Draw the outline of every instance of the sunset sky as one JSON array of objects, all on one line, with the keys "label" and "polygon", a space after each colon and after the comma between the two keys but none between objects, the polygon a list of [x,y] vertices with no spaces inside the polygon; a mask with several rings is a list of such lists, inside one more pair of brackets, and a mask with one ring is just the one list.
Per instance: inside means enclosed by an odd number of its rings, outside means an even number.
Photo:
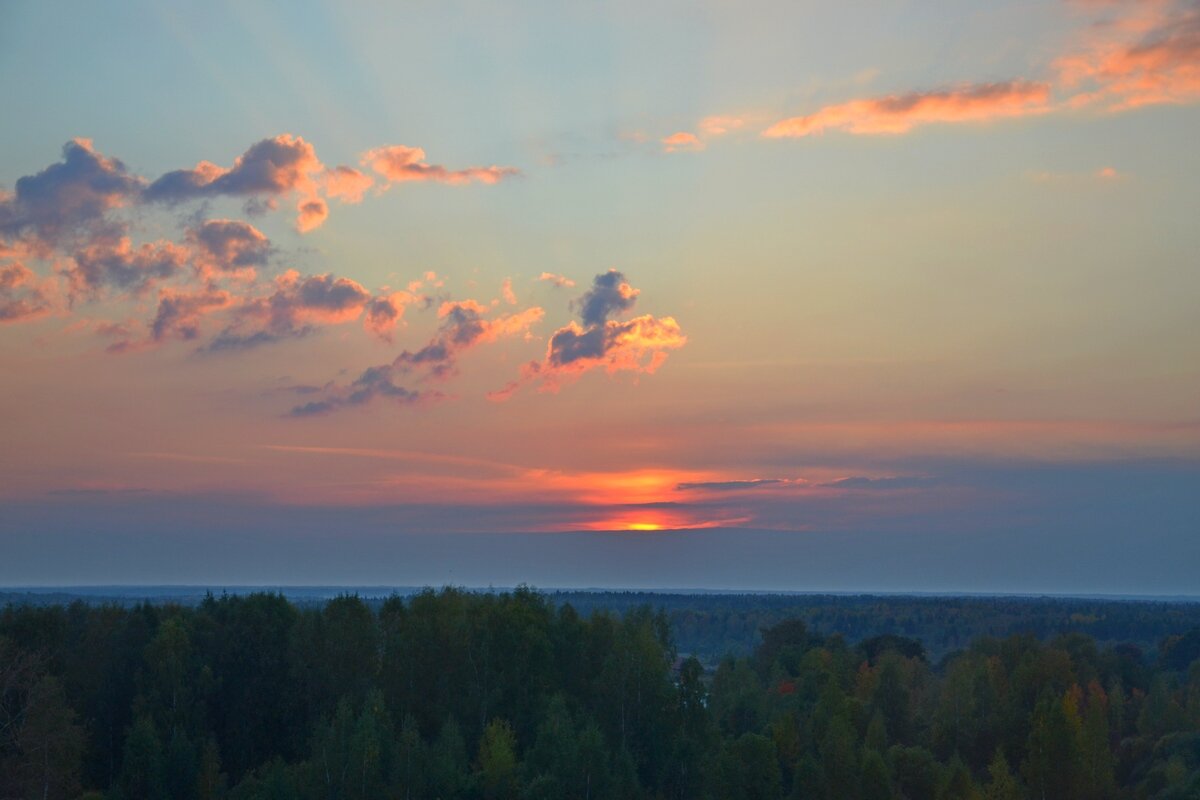
[{"label": "sunset sky", "polygon": [[0,17],[0,583],[435,583],[990,591],[1200,592],[1200,3],[1151,0],[961,3],[115,3],[4,2]]}]

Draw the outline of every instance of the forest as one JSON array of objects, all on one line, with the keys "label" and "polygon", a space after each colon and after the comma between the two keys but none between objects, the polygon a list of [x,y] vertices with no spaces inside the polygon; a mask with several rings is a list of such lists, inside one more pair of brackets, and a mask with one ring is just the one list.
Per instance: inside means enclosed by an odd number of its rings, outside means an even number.
[{"label": "forest", "polygon": [[371,604],[352,595],[300,606],[275,593],[209,596],[195,605],[90,603],[8,605],[0,614],[0,798],[58,800],[291,800],[637,798],[768,800],[1090,800],[1200,798],[1200,626],[1179,626],[1149,645],[1075,632],[1023,631],[1015,621],[999,635],[979,634],[936,659],[921,637],[889,632],[863,636],[789,616],[754,631],[754,649],[706,663],[676,647],[670,612],[647,604],[578,610],[569,602],[524,588],[509,592],[428,591]]}]

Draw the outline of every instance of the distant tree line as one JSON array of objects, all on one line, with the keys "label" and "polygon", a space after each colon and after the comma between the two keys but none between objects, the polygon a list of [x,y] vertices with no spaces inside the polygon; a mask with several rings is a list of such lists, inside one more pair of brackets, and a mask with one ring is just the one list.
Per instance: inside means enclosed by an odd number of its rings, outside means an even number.
[{"label": "distant tree line", "polygon": [[784,620],[801,618],[812,632],[828,635],[838,632],[851,643],[882,634],[895,634],[921,640],[933,661],[963,648],[979,637],[1004,638],[1014,634],[1030,634],[1044,640],[1075,631],[1092,636],[1099,645],[1133,643],[1152,650],[1166,636],[1200,626],[1200,601],[1131,600],[1075,597],[861,595],[839,594],[674,594],[643,592],[555,592],[548,595],[557,603],[569,603],[584,616],[600,609],[619,613],[645,604],[666,611],[678,651],[697,656],[703,663],[714,664],[727,654],[749,655],[761,641],[761,632]]},{"label": "distant tree line", "polygon": [[510,593],[428,592],[371,605],[352,595],[301,608],[274,594],[210,597],[197,606],[133,605],[8,606],[0,615],[0,800],[295,800],[637,798],[739,800],[1103,800],[1200,798],[1200,627],[1166,636],[1151,650],[1128,644],[1100,647],[1092,637],[1074,632],[1043,641],[1034,635],[984,636],[932,665],[920,640],[894,632],[851,643],[840,635],[818,632],[801,619],[784,619],[760,632],[752,654],[725,658],[710,672],[697,659],[676,657],[667,613],[643,606],[581,615],[570,605],[523,588]]}]

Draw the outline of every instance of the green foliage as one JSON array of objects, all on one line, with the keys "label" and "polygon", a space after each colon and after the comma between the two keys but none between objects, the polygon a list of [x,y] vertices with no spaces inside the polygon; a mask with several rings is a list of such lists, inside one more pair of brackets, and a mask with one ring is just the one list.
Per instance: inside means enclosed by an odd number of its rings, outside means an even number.
[{"label": "green foliage", "polygon": [[162,745],[151,718],[143,716],[137,720],[126,738],[120,776],[120,787],[126,800],[167,800],[165,781],[165,768]]},{"label": "green foliage", "polygon": [[881,754],[873,749],[865,749],[861,769],[861,800],[892,800],[894,794],[890,772],[886,762]]},{"label": "green foliage", "polygon": [[1002,749],[998,748],[988,768],[989,781],[984,792],[984,800],[1021,800],[1024,796],[1015,776],[1012,772],[1008,761]]},{"label": "green foliage", "polygon": [[[653,800],[787,798],[798,800],[1070,800],[1177,799],[1200,797],[1200,662],[1191,657],[1190,624],[1149,652],[1127,643],[1106,648],[1084,634],[1036,629],[1035,634],[980,639],[932,666],[910,632],[928,629],[929,618],[963,632],[979,624],[978,605],[911,601],[909,626],[896,601],[827,600],[818,615],[761,626],[762,647],[748,657],[727,656],[710,672],[699,657],[677,658],[667,614],[646,608],[584,614],[525,588],[508,594],[432,591],[375,604],[345,595],[320,606],[299,607],[274,594],[208,598],[191,608],[143,603],[131,606],[10,607],[0,612],[0,797],[74,800],[87,788],[113,800],[365,800],[373,798]],[[839,619],[853,638],[870,610],[877,630],[852,647],[829,626]],[[1126,621],[1152,617],[1140,607],[1113,612]],[[1036,606],[996,601],[992,612]],[[1184,618],[1167,605],[1167,619]]]},{"label": "green foliage", "polygon": [[921,747],[908,747],[894,746],[889,749],[888,756],[894,778],[893,783],[895,789],[903,797],[913,800],[933,800],[937,796],[940,774],[938,763],[930,751]]},{"label": "green foliage", "polygon": [[493,720],[486,728],[480,742],[478,758],[479,781],[486,799],[505,800],[516,796],[518,767],[515,736],[511,726],[506,720]]}]

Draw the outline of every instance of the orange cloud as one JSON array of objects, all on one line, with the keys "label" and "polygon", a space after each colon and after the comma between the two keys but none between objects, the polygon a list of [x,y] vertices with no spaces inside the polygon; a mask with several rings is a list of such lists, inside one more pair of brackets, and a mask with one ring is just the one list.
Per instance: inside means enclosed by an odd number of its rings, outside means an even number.
[{"label": "orange cloud", "polygon": [[593,369],[602,368],[610,374],[622,371],[652,374],[664,363],[670,351],[686,344],[686,337],[673,317],[656,318],[648,314],[624,321],[608,319],[633,307],[639,294],[616,269],[595,276],[592,288],[574,304],[579,308],[582,325],[572,321],[552,334],[544,361],[527,363],[518,379],[489,395],[492,400],[505,401],[526,382],[539,381],[543,391],[557,391],[561,385]]},{"label": "orange cloud", "polygon": [[538,280],[548,282],[559,288],[575,287],[575,281],[564,276],[544,271],[540,275]]},{"label": "orange cloud", "polygon": [[1050,89],[1049,84],[1015,80],[1000,83],[964,84],[946,89],[856,100],[824,107],[809,115],[789,118],[772,125],[761,134],[768,138],[798,138],[831,130],[842,130],[854,134],[903,134],[920,125],[935,123],[980,122],[996,119],[1044,113],[1049,110]]},{"label": "orange cloud", "polygon": [[361,203],[366,191],[375,183],[372,178],[356,169],[346,166],[338,166],[327,170],[319,178],[325,194],[329,197],[338,199],[346,203]]},{"label": "orange cloud", "polygon": [[366,315],[364,321],[364,326],[367,331],[382,341],[391,342],[393,331],[400,323],[407,306],[422,299],[412,293],[405,291],[397,291],[372,298],[366,307]]},{"label": "orange cloud", "polygon": [[[297,229],[306,232],[318,227],[328,215],[327,206],[318,194],[322,184],[316,178],[326,173],[325,167],[317,157],[313,146],[300,137],[288,133],[256,142],[227,169],[202,161],[193,168],[168,172],[149,185],[143,193],[143,200],[173,204],[199,198],[226,196],[265,198],[270,202],[276,197],[295,193],[299,195]],[[346,191],[339,183],[339,190]]]},{"label": "orange cloud", "polygon": [[189,249],[167,241],[147,243],[134,247],[129,237],[122,237],[113,242],[100,238],[75,253],[66,274],[73,295],[80,294],[95,297],[102,289],[109,288],[136,293],[144,291],[157,282],[171,278],[177,274],[193,256]]},{"label": "orange cloud", "polygon": [[709,116],[701,120],[698,126],[702,134],[709,137],[720,136],[742,127],[746,123],[742,118],[731,116]]},{"label": "orange cloud", "polygon": [[[229,307],[235,303],[234,295],[224,290],[209,287],[195,292],[168,289],[160,290],[158,308],[150,329],[152,341],[159,342],[172,338],[191,340],[198,338],[203,318],[216,311]],[[118,351],[129,349],[133,343],[124,340],[112,346],[110,350]]]},{"label": "orange cloud", "polygon": [[529,327],[542,319],[544,312],[540,307],[532,307],[513,314],[486,318],[487,306],[470,299],[444,302],[437,313],[441,322],[435,336],[423,347],[416,351],[405,350],[390,363],[368,368],[348,384],[332,384],[324,387],[319,398],[294,407],[288,414],[293,417],[309,417],[325,415],[344,408],[363,405],[379,399],[386,399],[405,405],[437,401],[444,398],[439,391],[413,389],[401,383],[409,375],[416,372],[429,379],[445,379],[455,374],[458,358],[467,350],[502,337],[529,331]]},{"label": "orange cloud", "polygon": [[324,166],[317,157],[313,146],[300,137],[288,133],[256,142],[227,169],[202,160],[195,168],[168,172],[153,182],[145,191],[145,199],[152,201],[175,202],[200,197],[226,195],[241,196],[286,194],[293,191],[308,195],[315,193],[314,175],[324,171]]},{"label": "orange cloud", "polygon": [[267,236],[252,225],[243,221],[226,219],[211,219],[188,231],[187,236],[197,268],[204,278],[211,279],[221,274],[251,279],[255,277],[255,268],[266,264],[271,252],[271,244]]},{"label": "orange cloud", "polygon": [[122,161],[97,153],[90,139],[76,138],[63,145],[61,160],[32,175],[17,179],[15,193],[0,195],[0,239],[26,238],[26,248],[46,252],[56,246],[74,243],[82,233],[85,238],[105,229],[107,212],[134,202],[142,194],[145,184],[143,179],[129,173]]},{"label": "orange cloud", "polygon": [[298,213],[296,224],[298,232],[305,233],[320,227],[328,217],[328,204],[319,197],[307,200],[302,200],[297,207]]},{"label": "orange cloud", "polygon": [[52,280],[41,278],[20,262],[15,262],[0,266],[0,324],[30,321],[49,314],[55,307],[56,285]]},{"label": "orange cloud", "polygon": [[519,175],[520,171],[513,167],[490,166],[486,167],[474,167],[452,170],[440,165],[426,163],[426,153],[422,148],[394,145],[371,150],[363,154],[361,163],[382,176],[390,183],[417,181],[428,181],[459,185],[475,182],[494,184],[506,178]]},{"label": "orange cloud", "polygon": [[664,151],[668,153],[689,151],[693,152],[703,150],[705,145],[696,135],[689,132],[677,132],[666,137],[661,140],[664,147]]},{"label": "orange cloud", "polygon": [[1121,15],[1113,19],[1103,19],[1087,27],[1078,48],[1055,62],[1063,86],[1082,90],[1067,102],[1074,108],[1103,102],[1109,111],[1120,111],[1151,104],[1188,103],[1200,100],[1200,6],[1193,3],[1181,5],[1158,1],[1139,3],[1120,7]]},{"label": "orange cloud", "polygon": [[275,290],[270,294],[243,301],[233,316],[233,321],[205,348],[211,351],[245,349],[285,339],[306,336],[316,325],[335,325],[358,319],[372,298],[366,289],[353,280],[328,274],[303,276],[292,269],[275,278]]}]

